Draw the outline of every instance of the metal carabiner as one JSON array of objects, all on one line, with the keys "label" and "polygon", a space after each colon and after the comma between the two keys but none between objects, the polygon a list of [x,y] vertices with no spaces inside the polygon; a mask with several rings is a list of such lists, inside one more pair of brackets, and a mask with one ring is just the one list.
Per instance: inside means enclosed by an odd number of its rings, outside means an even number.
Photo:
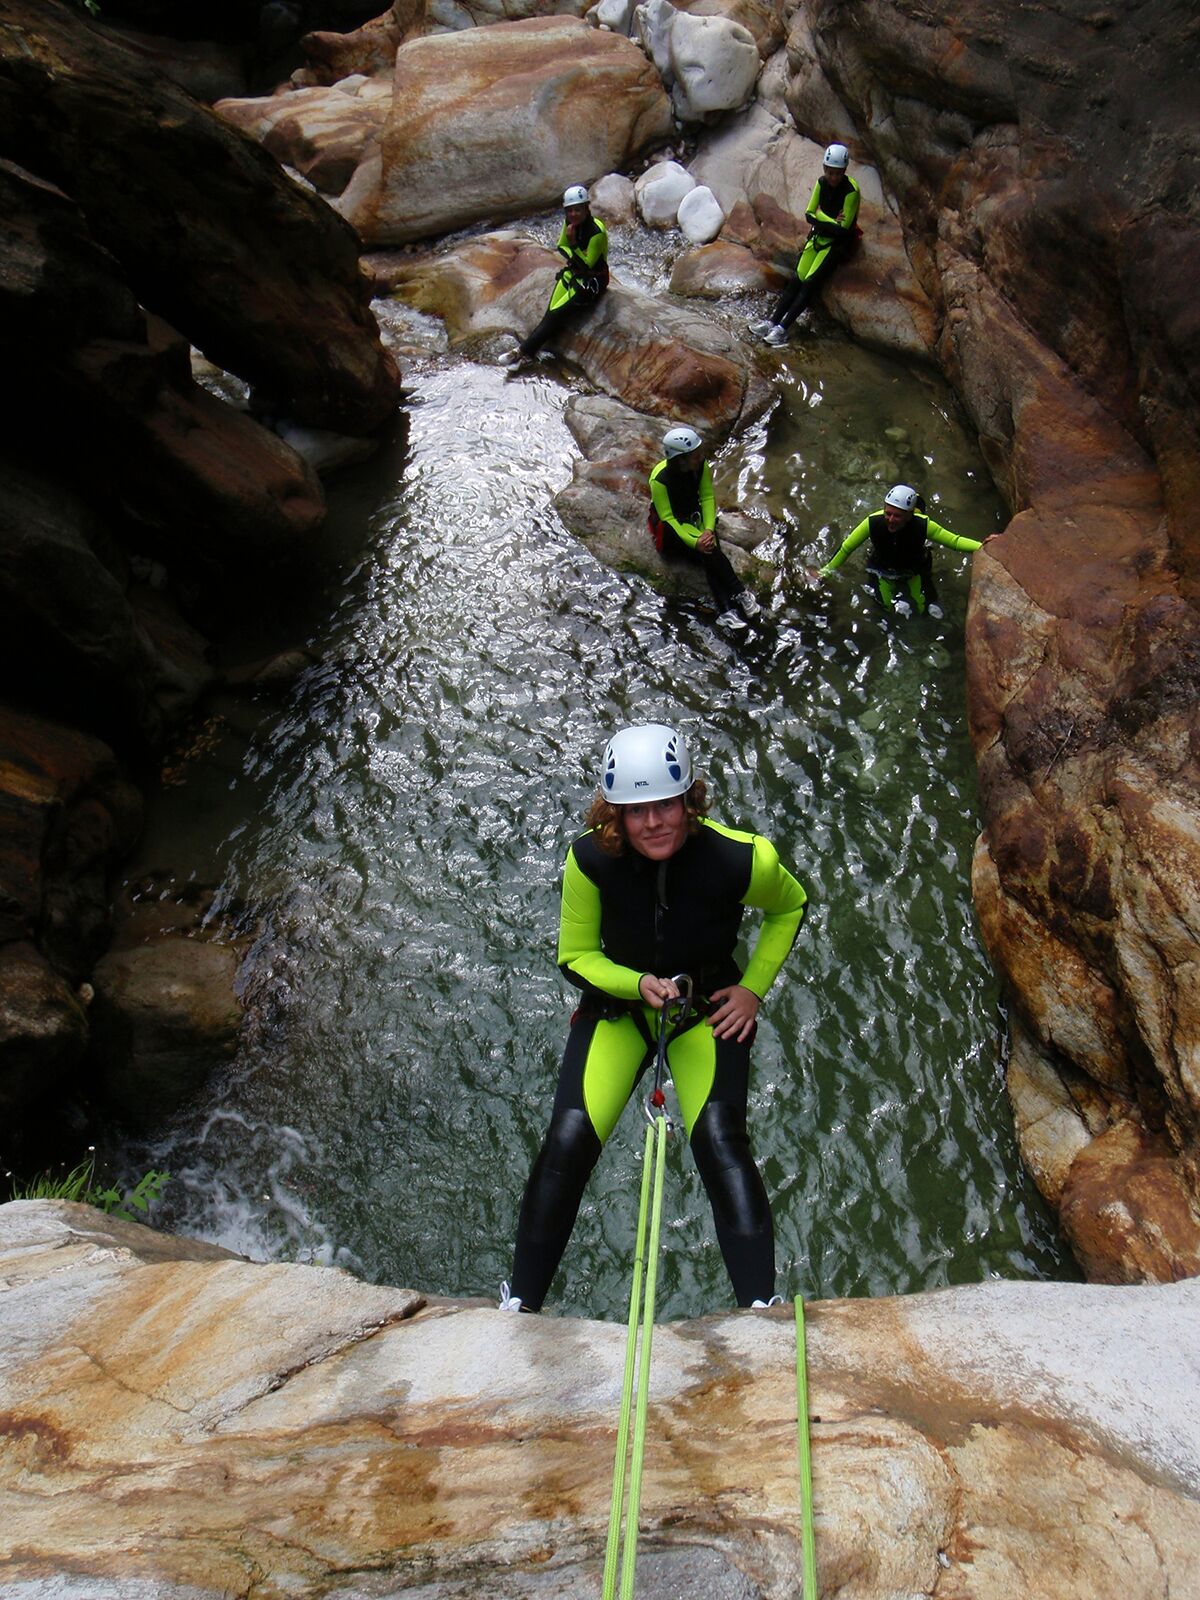
[{"label": "metal carabiner", "polygon": [[654,1085],[652,1091],[643,1100],[643,1112],[651,1126],[660,1118],[665,1122],[667,1133],[673,1131],[674,1125],[666,1113],[665,1095],[662,1087],[665,1070],[668,1032],[672,1022],[682,1022],[692,1009],[693,983],[691,976],[681,972],[670,980],[680,990],[679,994],[664,1001],[660,1009],[658,1041]]}]

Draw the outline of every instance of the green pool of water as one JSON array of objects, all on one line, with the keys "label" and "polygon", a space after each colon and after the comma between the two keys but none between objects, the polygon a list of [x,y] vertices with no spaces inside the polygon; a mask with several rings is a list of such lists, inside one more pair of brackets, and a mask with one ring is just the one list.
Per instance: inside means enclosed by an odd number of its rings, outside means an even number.
[{"label": "green pool of water", "polygon": [[[1019,1164],[1001,1077],[998,991],[975,932],[967,880],[979,815],[965,719],[962,631],[969,558],[939,553],[945,621],[894,625],[874,608],[859,556],[817,592],[803,578],[898,477],[925,487],[938,520],[979,537],[1002,526],[1003,511],[940,383],[837,342],[812,340],[789,353],[785,403],[718,463],[718,492],[778,527],[772,628],[744,647],[718,634],[703,616],[599,565],[557,522],[549,498],[568,479],[573,446],[562,422],[563,389],[538,374],[518,382],[433,351],[410,366],[410,437],[333,489],[334,517],[353,530],[362,555],[342,576],[311,644],[319,657],[279,714],[266,717],[235,766],[209,777],[203,826],[187,787],[155,807],[143,856],[169,851],[173,831],[209,860],[226,898],[255,907],[257,938],[243,973],[249,1020],[237,1059],[217,1072],[203,1101],[146,1140],[113,1139],[111,1153],[130,1173],[151,1163],[175,1174],[162,1215],[169,1224],[259,1256],[339,1262],[370,1278],[452,1295],[492,1294],[507,1271],[520,1192],[548,1115],[572,996],[554,968],[560,862],[586,808],[605,734],[627,720],[657,718],[682,724],[712,785],[715,817],[768,833],[809,889],[812,915],[766,1007],[755,1055],[750,1122],[775,1212],[781,1289],[819,1297],[908,1291],[988,1276],[1073,1276],[1052,1224]],[[630,1107],[596,1170],[552,1304],[558,1311],[623,1317],[642,1147],[641,1117]],[[731,1303],[704,1196],[684,1146],[670,1152],[659,1309],[669,1319]]]}]

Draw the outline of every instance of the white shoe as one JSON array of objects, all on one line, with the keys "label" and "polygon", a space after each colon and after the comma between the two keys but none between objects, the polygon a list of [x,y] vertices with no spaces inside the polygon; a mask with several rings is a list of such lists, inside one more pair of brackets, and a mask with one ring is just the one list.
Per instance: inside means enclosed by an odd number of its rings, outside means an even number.
[{"label": "white shoe", "polygon": [[524,359],[519,347],[503,350],[498,358],[499,364],[507,368],[512,369],[521,365]]},{"label": "white shoe", "polygon": [[751,590],[746,589],[742,591],[738,597],[738,604],[744,616],[748,618],[753,618],[759,615],[762,609],[761,604]]},{"label": "white shoe", "polygon": [[788,330],[777,324],[773,324],[763,336],[763,342],[770,346],[777,347],[787,344],[789,336]]},{"label": "white shoe", "polygon": [[719,614],[716,619],[717,625],[736,630],[744,630],[747,626],[746,620],[738,609],[731,607]]},{"label": "white shoe", "polygon": [[941,606],[936,603],[932,603],[927,606],[927,612],[928,616],[936,620],[943,620],[944,616],[944,612]]},{"label": "white shoe", "polygon": [[500,1300],[498,1309],[502,1311],[509,1311],[520,1312],[523,1308],[521,1297],[513,1296],[510,1291],[510,1284],[505,1280],[500,1287]]},{"label": "white shoe", "polygon": [[751,1309],[765,1309],[784,1304],[781,1296],[776,1294],[766,1301],[759,1299],[755,1299],[751,1305]]},{"label": "white shoe", "polygon": [[752,317],[748,319],[747,326],[752,336],[763,339],[774,325],[769,318]]}]

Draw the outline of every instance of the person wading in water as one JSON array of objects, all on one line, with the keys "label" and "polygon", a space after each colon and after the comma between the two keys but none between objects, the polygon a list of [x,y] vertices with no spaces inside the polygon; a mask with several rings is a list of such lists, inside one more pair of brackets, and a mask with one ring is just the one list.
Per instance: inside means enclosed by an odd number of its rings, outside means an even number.
[{"label": "person wading in water", "polygon": [[975,552],[986,542],[960,536],[929,518],[918,492],[908,485],[898,483],[886,495],[884,505],[852,530],[831,560],[818,571],[823,579],[838,569],[852,552],[869,539],[872,547],[867,567],[874,578],[879,599],[886,608],[907,615],[912,609],[940,620],[943,615],[933,580],[930,541],[958,550]]}]

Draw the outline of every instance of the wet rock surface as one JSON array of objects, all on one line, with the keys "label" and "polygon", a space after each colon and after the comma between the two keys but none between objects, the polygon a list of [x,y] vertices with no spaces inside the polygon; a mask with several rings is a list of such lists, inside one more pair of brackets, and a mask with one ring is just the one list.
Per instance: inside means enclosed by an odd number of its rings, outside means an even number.
[{"label": "wet rock surface", "polygon": [[108,879],[115,863],[132,844],[141,819],[141,797],[122,777],[114,753],[97,739],[0,707],[0,1109],[9,1123],[8,1136],[29,1108],[57,1095],[82,1060],[88,1037],[86,1010],[77,990],[110,939],[112,919]]},{"label": "wet rock surface", "polygon": [[[597,306],[566,327],[555,348],[583,373],[595,387],[640,412],[703,428],[709,438],[721,438],[761,414],[774,397],[771,382],[757,367],[752,350],[719,325],[690,308],[671,303],[620,281],[615,276]],[[484,235],[441,253],[393,259],[380,269],[393,293],[418,309],[443,317],[452,341],[498,333],[525,336],[543,315],[561,258],[516,233]]]},{"label": "wet rock surface", "polygon": [[[68,1569],[77,1593],[288,1596],[413,1594],[455,1600],[486,1588],[524,1597],[596,1594],[602,1567],[625,1332],[620,1325],[521,1316],[362,1283],[334,1269],[258,1264],[60,1202],[18,1202],[0,1208],[0,1493],[9,1582],[17,1593],[48,1592]],[[1200,1434],[1191,1404],[1197,1361],[1196,1283],[1142,1290],[1000,1283],[899,1299],[825,1302],[807,1309],[817,1569],[822,1590],[854,1598],[942,1592],[983,1600],[1020,1593],[1029,1600],[1130,1600],[1189,1589],[1200,1530]],[[795,1333],[790,1306],[768,1314],[721,1314],[655,1331],[637,1576],[639,1594],[706,1594],[729,1600],[793,1598],[801,1584],[795,1418]]]}]

